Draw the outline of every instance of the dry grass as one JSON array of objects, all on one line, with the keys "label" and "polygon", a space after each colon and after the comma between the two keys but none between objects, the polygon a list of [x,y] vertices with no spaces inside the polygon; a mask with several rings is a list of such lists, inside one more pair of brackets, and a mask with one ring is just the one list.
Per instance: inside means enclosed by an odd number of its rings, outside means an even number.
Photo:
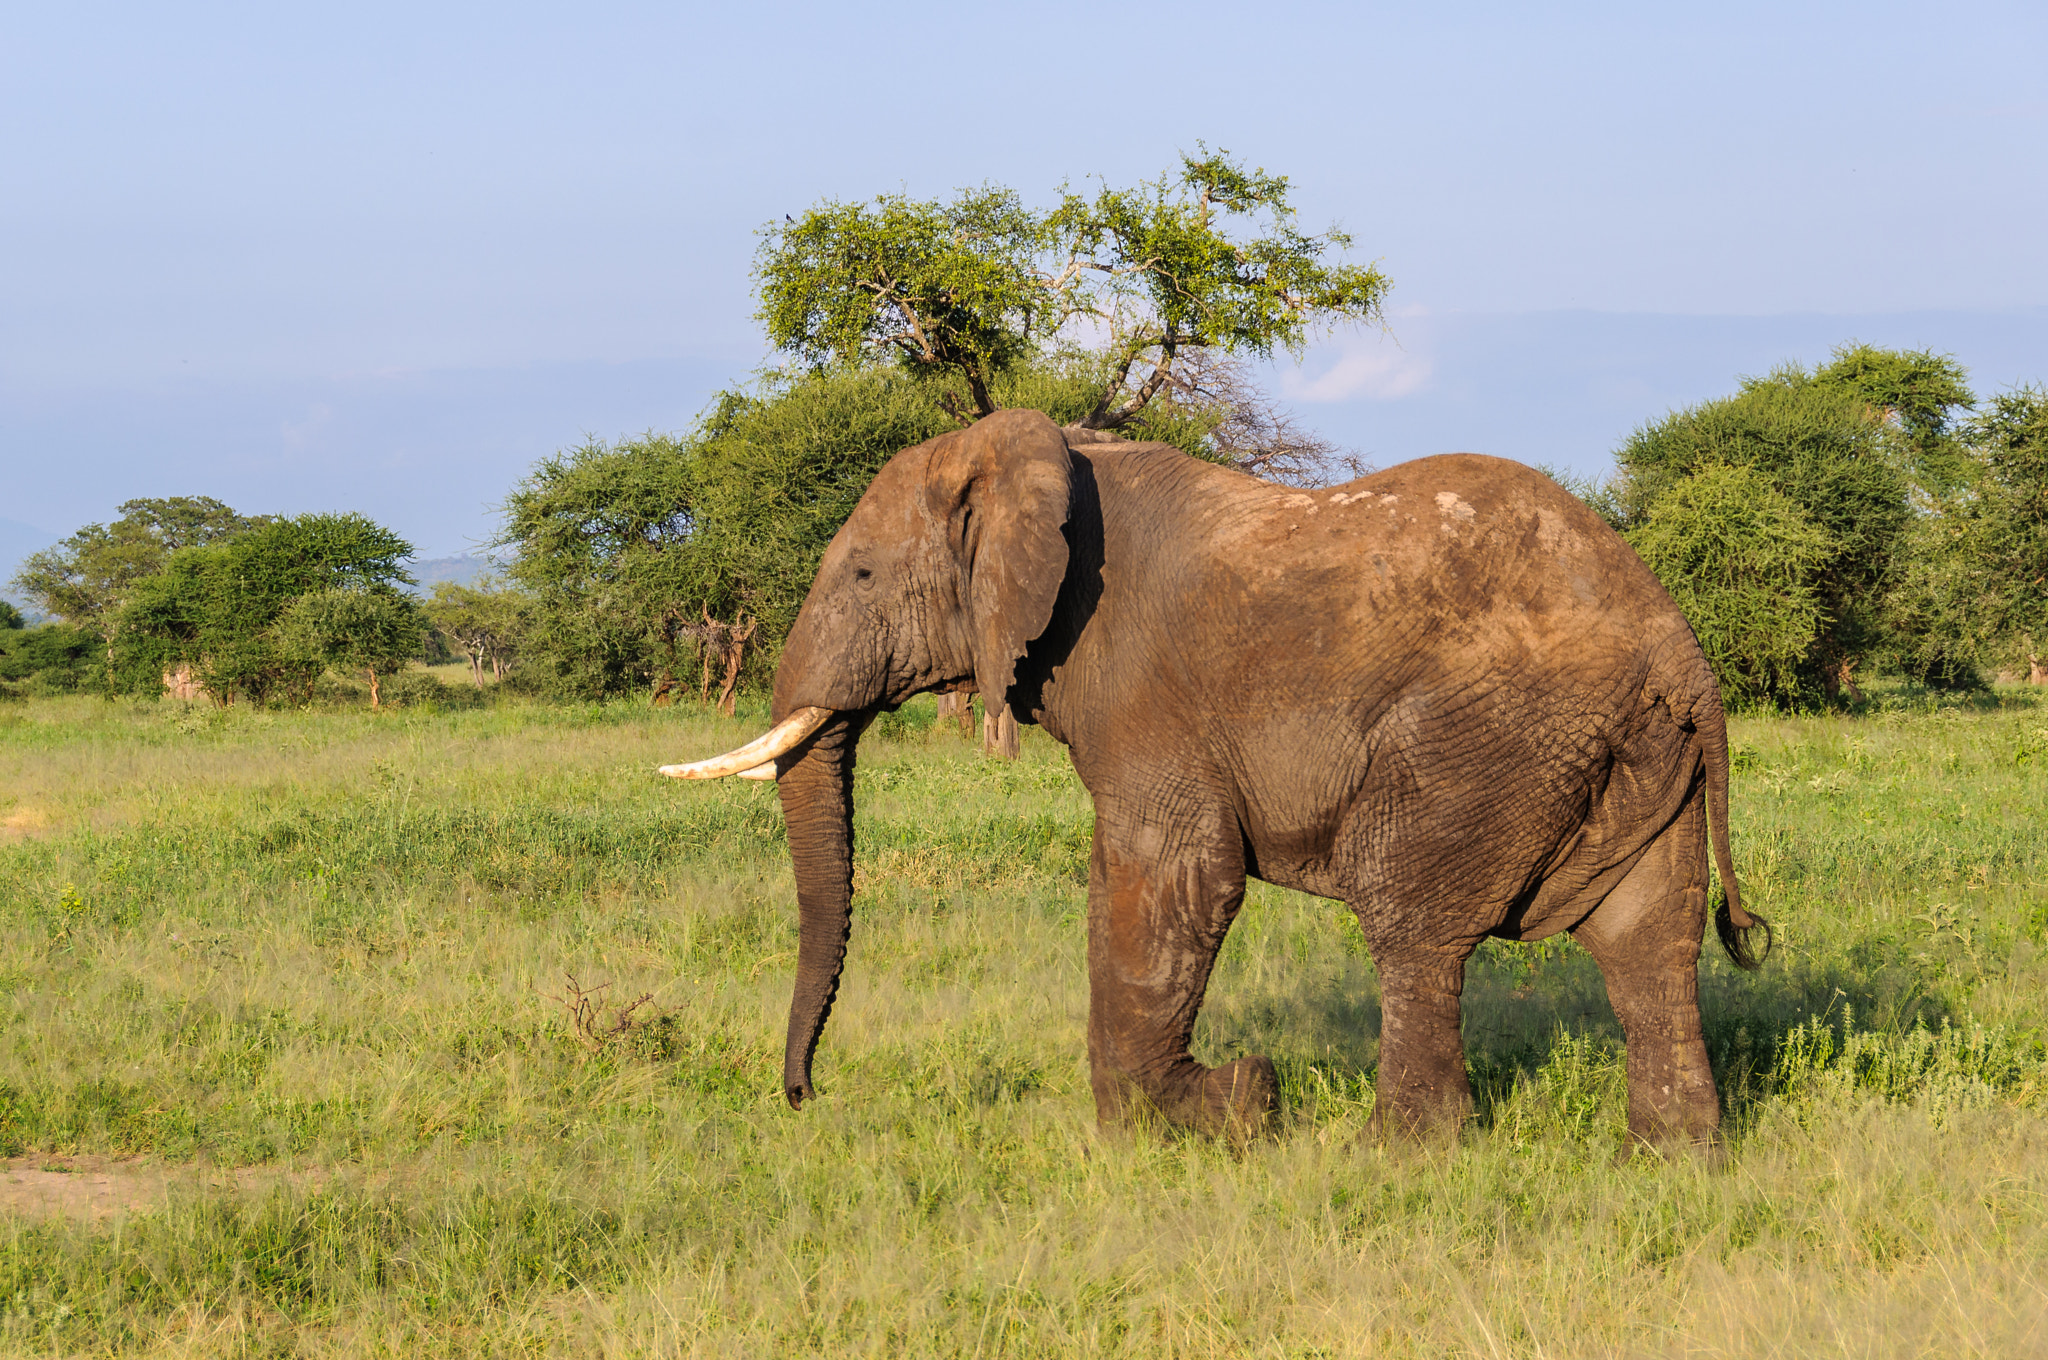
[{"label": "dry grass", "polygon": [[0,824],[30,830],[0,837],[0,1150],[19,1166],[88,1165],[152,1178],[146,1207],[97,1218],[38,1213],[18,1196],[0,1223],[0,1349],[21,1353],[1163,1355],[2019,1355],[2048,1352],[2048,823],[2048,716],[2018,694],[1999,706],[1899,705],[1878,717],[1738,723],[1737,863],[1786,945],[1758,977],[1709,964],[1705,1007],[1735,1135],[1724,1164],[1615,1162],[1622,1120],[1619,1037],[1588,959],[1569,946],[1487,948],[1472,969],[1467,1026],[1480,1111],[1460,1147],[1422,1151],[1363,1143],[1377,1024],[1376,981],[1346,913],[1334,904],[1258,887],[1228,944],[1199,1040],[1211,1060],[1254,1048],[1277,1056],[1291,1109],[1279,1136],[1242,1154],[1202,1141],[1098,1133],[1083,1071],[1085,802],[1060,754],[1032,733],[1018,765],[987,763],[917,710],[870,737],[860,775],[860,899],[846,985],[817,1063],[822,1099],[791,1113],[776,1094],[795,925],[771,790],[658,782],[651,766],[724,747],[761,717],[505,705],[464,712],[251,714],[52,700],[0,707]]}]

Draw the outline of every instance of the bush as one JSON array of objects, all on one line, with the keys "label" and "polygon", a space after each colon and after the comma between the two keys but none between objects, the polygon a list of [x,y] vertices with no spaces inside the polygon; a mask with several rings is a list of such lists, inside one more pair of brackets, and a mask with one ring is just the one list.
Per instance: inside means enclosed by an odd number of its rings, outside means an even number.
[{"label": "bush", "polygon": [[1626,537],[1665,585],[1692,626],[1724,690],[1737,703],[1796,703],[1812,681],[1815,641],[1824,621],[1814,578],[1833,553],[1830,540],[1791,499],[1776,492],[1762,472],[1745,466],[1708,467],[1671,487],[1655,502],[1642,525]]},{"label": "bush", "polygon": [[444,709],[481,707],[485,701],[484,693],[469,685],[449,685],[425,670],[408,669],[394,673],[382,686],[382,705],[412,708]]},{"label": "bush", "polygon": [[[301,597],[326,592],[389,596],[412,581],[398,565],[412,553],[409,543],[357,514],[311,514],[267,523],[226,541],[171,552],[163,572],[138,581],[120,616],[120,648],[128,656],[124,674],[152,689],[161,671],[183,661],[192,664],[206,690],[224,703],[241,693],[260,704],[272,697],[289,701],[307,696],[324,660],[276,624]],[[409,658],[419,643],[415,635],[402,653]]]},{"label": "bush", "polygon": [[[1857,392],[1816,378],[1794,364],[1762,379],[1747,380],[1738,394],[1678,412],[1637,430],[1615,455],[1623,475],[1615,485],[1618,500],[1608,511],[1627,529],[1645,526],[1661,500],[1689,478],[1711,468],[1746,468],[1755,474],[1751,485],[1769,490],[1795,507],[1804,522],[1821,534],[1822,555],[1806,578],[1818,607],[1814,670],[1825,669],[1831,684],[1846,680],[1854,666],[1888,646],[1883,602],[1904,534],[1912,520],[1907,469],[1913,453],[1903,433]],[[1786,621],[1781,617],[1762,626],[1773,632]]]},{"label": "bush", "polygon": [[37,695],[73,692],[94,686],[100,679],[98,665],[103,649],[97,637],[89,631],[58,622],[29,628],[0,630],[0,681],[12,683],[20,693]]}]

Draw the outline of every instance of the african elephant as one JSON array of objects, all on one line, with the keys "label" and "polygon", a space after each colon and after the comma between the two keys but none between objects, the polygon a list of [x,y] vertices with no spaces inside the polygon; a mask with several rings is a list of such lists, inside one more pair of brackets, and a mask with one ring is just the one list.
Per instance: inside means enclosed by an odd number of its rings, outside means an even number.
[{"label": "african elephant", "polygon": [[1376,1122],[1411,1132],[1454,1125],[1471,1101],[1459,1024],[1465,961],[1486,936],[1530,941],[1569,929],[1598,962],[1627,1039],[1628,1124],[1638,1140],[1711,1142],[1721,1117],[1698,1014],[1696,965],[1707,912],[1708,844],[1725,890],[1716,921],[1724,947],[1746,968],[1758,957],[1730,863],[1725,720],[1716,683],[1686,621],[1653,574],[1616,534],[1553,480],[1513,462],[1467,454],[1423,458],[1332,489],[1302,490],[1262,482],[1158,444],[1087,440],[1035,412],[1009,409],[894,456],[826,551],[775,676],[772,732],[732,753],[663,774],[777,778],[798,889],[800,946],[783,1073],[792,1106],[812,1095],[811,1060],[838,986],[850,926],[852,778],[857,740],[872,717],[920,692],[969,682],[1066,746],[1095,807],[1088,908],[1089,1056],[1099,1117],[1125,1118],[1139,1099],[1177,1123],[1217,1132],[1257,1125],[1277,1102],[1275,1070],[1264,1056],[1203,1068],[1188,1047],[1213,963],[1252,877],[1347,902],[1355,912],[1384,989]]}]

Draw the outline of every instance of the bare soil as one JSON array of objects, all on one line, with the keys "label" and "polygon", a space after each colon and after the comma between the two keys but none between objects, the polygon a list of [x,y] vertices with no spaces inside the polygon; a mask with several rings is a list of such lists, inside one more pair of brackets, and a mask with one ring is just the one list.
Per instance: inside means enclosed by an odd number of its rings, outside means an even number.
[{"label": "bare soil", "polygon": [[173,1190],[230,1189],[258,1195],[279,1184],[314,1185],[330,1174],[317,1169],[291,1171],[268,1167],[228,1169],[189,1164],[89,1156],[34,1155],[0,1161],[0,1214],[36,1218],[69,1218],[93,1221],[164,1208]]}]

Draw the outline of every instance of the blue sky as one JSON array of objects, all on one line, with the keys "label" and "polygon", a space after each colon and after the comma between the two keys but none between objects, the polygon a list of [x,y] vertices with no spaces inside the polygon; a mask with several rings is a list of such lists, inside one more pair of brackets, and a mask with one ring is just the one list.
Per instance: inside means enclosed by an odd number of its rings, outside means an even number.
[{"label": "blue sky", "polygon": [[213,494],[246,511],[365,510],[440,556],[489,535],[493,506],[535,460],[584,436],[683,427],[714,391],[763,363],[747,275],[758,226],[828,196],[937,195],[992,179],[1042,203],[1065,181],[1154,177],[1200,139],[1291,177],[1305,226],[1341,223],[1394,280],[1390,331],[1333,335],[1271,378],[1304,420],[1383,462],[1461,446],[1593,472],[1632,426],[1791,357],[1812,361],[1849,338],[1952,351],[1986,388],[2048,377],[2048,7],[2036,5],[1206,5],[534,6],[17,6],[0,66],[0,520],[61,534],[137,495]]}]

